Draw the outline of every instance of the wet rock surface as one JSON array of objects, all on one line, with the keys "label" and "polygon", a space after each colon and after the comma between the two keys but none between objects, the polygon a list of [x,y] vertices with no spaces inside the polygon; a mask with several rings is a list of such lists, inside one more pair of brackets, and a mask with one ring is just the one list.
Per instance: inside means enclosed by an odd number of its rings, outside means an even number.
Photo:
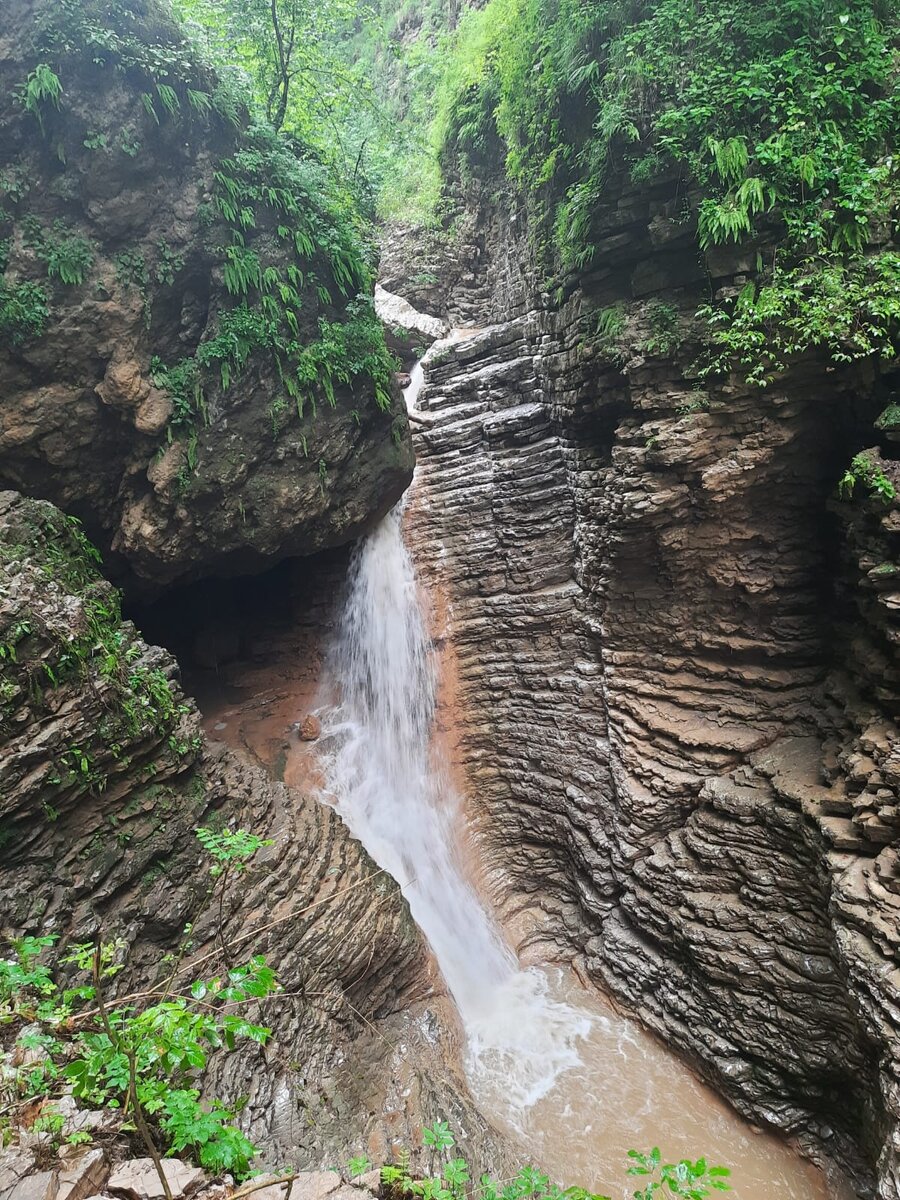
[{"label": "wet rock surface", "polygon": [[[129,964],[115,986],[128,990],[169,978],[166,954],[177,953],[190,923],[192,944],[181,969],[186,981],[211,970],[223,938],[236,955],[263,954],[276,969],[285,995],[265,1002],[258,1016],[273,1032],[267,1047],[247,1043],[231,1054],[214,1056],[206,1076],[210,1093],[232,1104],[241,1096],[240,1124],[262,1150],[264,1162],[314,1167],[343,1160],[359,1146],[380,1162],[390,1158],[393,1144],[415,1146],[420,1122],[445,1118],[464,1131],[473,1159],[495,1162],[497,1145],[475,1114],[455,1064],[457,1038],[449,1008],[435,992],[424,948],[398,889],[349,835],[337,816],[301,787],[288,787],[251,758],[204,737],[197,709],[181,695],[175,661],[167,651],[146,645],[131,624],[116,617],[111,587],[99,578],[66,519],[50,504],[0,492],[0,644],[15,650],[0,657],[0,897],[0,927],[6,936],[56,931],[60,958],[74,942],[122,939]],[[222,907],[210,903],[209,865],[193,832],[199,825],[248,829],[270,841],[224,893]],[[126,666],[125,681],[109,661],[110,648],[81,635],[102,607],[112,613],[108,629]],[[171,681],[172,709],[143,709],[142,670]],[[76,664],[61,661],[75,646],[83,651]],[[97,1139],[104,1131],[101,1122],[86,1129]]]},{"label": "wet rock surface", "polygon": [[[872,375],[826,371],[820,362],[801,363],[764,393],[732,379],[699,394],[687,368],[697,352],[691,316],[701,299],[692,231],[669,222],[671,201],[663,186],[623,194],[609,205],[607,248],[594,271],[561,290],[561,299],[497,324],[498,297],[471,299],[474,324],[496,321],[487,331],[432,358],[416,422],[420,495],[406,527],[435,606],[432,625],[455,691],[441,718],[463,769],[496,895],[524,944],[549,940],[697,1065],[744,1113],[786,1130],[813,1156],[832,1156],[855,1172],[860,1194],[898,1195],[898,1077],[896,901],[897,886],[896,659],[892,579],[897,551],[894,511],[877,501],[832,502],[850,447],[867,444],[890,385]],[[669,304],[678,332],[671,348],[653,351],[653,299]],[[615,345],[597,335],[596,314],[624,300],[628,318]],[[712,286],[728,287],[742,265],[724,255]]]},{"label": "wet rock surface", "polygon": [[448,326],[445,321],[418,311],[406,299],[395,295],[376,284],[375,295],[375,307],[377,315],[384,325],[389,343],[400,353],[426,347],[447,334]]}]

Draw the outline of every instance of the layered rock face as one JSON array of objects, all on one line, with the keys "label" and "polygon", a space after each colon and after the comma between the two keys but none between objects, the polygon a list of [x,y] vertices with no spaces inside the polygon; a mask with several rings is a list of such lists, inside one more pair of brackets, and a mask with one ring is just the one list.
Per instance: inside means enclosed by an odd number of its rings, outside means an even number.
[{"label": "layered rock face", "polygon": [[[0,492],[0,931],[6,936],[56,932],[60,959],[73,942],[123,939],[128,968],[115,985],[126,989],[167,980],[184,943],[180,983],[215,973],[223,940],[239,962],[261,952],[277,970],[283,993],[263,1002],[257,1017],[274,1031],[266,1048],[250,1043],[213,1061],[208,1081],[212,1093],[229,1103],[245,1098],[239,1122],[262,1149],[264,1162],[317,1166],[343,1160],[357,1148],[385,1161],[394,1143],[413,1145],[419,1123],[453,1113],[476,1155],[491,1142],[454,1067],[452,1022],[434,988],[424,948],[400,893],[335,816],[300,787],[288,787],[251,760],[205,738],[196,708],[182,696],[172,655],[149,645],[119,616],[115,593],[98,575],[77,525],[47,503]],[[243,828],[271,840],[219,897],[194,828]]]},{"label": "layered rock face", "polygon": [[[3,181],[0,227],[8,286],[41,287],[50,313],[44,331],[32,337],[4,327],[0,360],[0,483],[52,501],[83,519],[92,537],[144,591],[179,580],[255,570],[286,556],[346,542],[389,508],[408,483],[413,462],[403,408],[396,392],[385,410],[363,373],[326,395],[295,397],[287,391],[288,366],[259,344],[272,339],[248,299],[264,292],[263,269],[290,289],[297,282],[297,339],[310,345],[325,321],[338,328],[353,315],[322,251],[295,269],[289,235],[313,227],[322,238],[334,237],[310,187],[293,216],[238,195],[237,234],[222,214],[233,212],[223,188],[243,188],[254,171],[278,194],[266,145],[239,131],[246,118],[209,71],[195,63],[170,20],[154,4],[134,4],[111,32],[90,5],[61,7],[38,0],[17,0],[6,6],[0,42],[0,171]],[[24,90],[33,70],[49,70],[55,64],[61,94],[26,102]],[[190,365],[202,344],[212,366],[199,378]],[[250,273],[257,284],[233,277],[237,258]],[[153,71],[179,86],[155,85]],[[338,366],[351,375],[349,350]]]},{"label": "layered rock face", "polygon": [[[851,452],[873,442],[872,421],[885,406],[891,381],[802,363],[764,393],[728,379],[700,394],[688,377],[697,349],[691,318],[704,291],[692,231],[677,223],[673,194],[662,185],[613,197],[596,270],[564,287],[562,299],[497,324],[503,301],[494,293],[479,314],[492,327],[433,360],[421,401],[428,425],[418,436],[421,496],[408,525],[420,569],[437,599],[436,634],[448,640],[459,694],[448,710],[497,897],[528,939],[550,941],[701,1068],[744,1113],[790,1132],[811,1154],[835,1158],[853,1171],[862,1195],[876,1178],[880,1197],[900,1195],[897,1006],[894,560],[895,514],[879,500],[830,501]],[[739,286],[746,265],[736,255],[711,264],[714,287]],[[624,300],[623,319],[612,332],[604,313]]]}]

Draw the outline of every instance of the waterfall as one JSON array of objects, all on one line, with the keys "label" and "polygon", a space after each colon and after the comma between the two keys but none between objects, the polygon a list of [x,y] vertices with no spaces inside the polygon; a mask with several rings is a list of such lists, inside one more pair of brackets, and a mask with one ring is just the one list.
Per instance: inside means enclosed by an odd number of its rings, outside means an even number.
[{"label": "waterfall", "polygon": [[[599,993],[587,995],[569,971],[519,966],[498,925],[470,883],[462,850],[464,813],[433,733],[437,685],[433,658],[412,562],[402,539],[403,500],[352,553],[346,599],[326,672],[334,696],[321,709],[320,759],[324,780],[320,798],[332,805],[372,856],[401,886],[413,916],[428,941],[459,1012],[467,1040],[465,1066],[471,1090],[484,1116],[523,1141],[523,1160],[535,1160],[562,1183],[580,1182],[623,1199],[634,1191],[623,1182],[627,1149],[660,1145],[671,1159],[702,1154],[734,1167],[737,1200],[764,1200],[783,1195],[795,1200],[850,1200],[840,1179],[829,1190],[823,1177],[775,1137],[757,1134],[665,1048],[633,1022],[612,1010]],[[415,366],[405,397],[412,409],[424,381],[423,365]]]},{"label": "waterfall", "polygon": [[379,865],[400,882],[414,917],[429,943],[460,1014],[468,1042],[468,1066],[474,1085],[504,1075],[510,1121],[547,1093],[560,1073],[579,1064],[577,1044],[590,1030],[590,1018],[549,996],[547,976],[537,969],[521,969],[496,924],[468,880],[460,853],[460,805],[443,761],[431,738],[436,686],[429,638],[424,623],[412,564],[402,538],[400,504],[355,551],[349,573],[348,592],[331,661],[331,674],[340,691],[339,703],[323,711],[323,758],[327,797]]}]

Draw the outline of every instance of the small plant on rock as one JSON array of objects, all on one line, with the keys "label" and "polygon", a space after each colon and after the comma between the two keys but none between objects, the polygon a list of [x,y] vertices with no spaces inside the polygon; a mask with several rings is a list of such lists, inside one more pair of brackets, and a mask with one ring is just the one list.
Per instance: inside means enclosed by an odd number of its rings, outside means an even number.
[{"label": "small plant on rock", "polygon": [[682,337],[678,327],[679,317],[678,309],[674,305],[654,299],[648,307],[647,314],[651,332],[645,344],[645,349],[648,354],[666,357],[674,353],[681,345]]},{"label": "small plant on rock", "polygon": [[38,337],[43,333],[49,314],[46,294],[40,286],[31,282],[12,284],[0,282],[0,343],[16,348]]},{"label": "small plant on rock", "polygon": [[209,870],[210,877],[217,882],[218,904],[218,936],[224,961],[230,968],[231,962],[230,951],[224,936],[224,902],[228,883],[233,874],[240,874],[245,870],[250,860],[260,848],[274,844],[271,839],[263,839],[242,829],[231,831],[226,829],[217,832],[205,827],[200,827],[195,831],[201,844],[214,861]]},{"label": "small plant on rock", "polygon": [[48,103],[58,110],[59,100],[62,93],[62,86],[59,78],[48,64],[40,63],[30,73],[21,91],[21,100],[25,110],[36,117],[43,131],[43,109]]},{"label": "small plant on rock", "polygon": [[[680,1200],[703,1200],[714,1193],[730,1191],[728,1168],[709,1164],[704,1158],[665,1163],[658,1148],[654,1148],[647,1154],[629,1150],[628,1176],[643,1177],[643,1185],[633,1193],[633,1200],[662,1200],[666,1196]],[[381,1167],[381,1182],[389,1200],[415,1196],[427,1200],[465,1200],[471,1185],[469,1166],[465,1159],[453,1158],[431,1177],[417,1178],[410,1171],[410,1153],[404,1150],[396,1163]],[[577,1185],[563,1189],[551,1183],[548,1176],[531,1166],[525,1165],[512,1180],[496,1180],[486,1174],[481,1176],[476,1192],[480,1200],[611,1200]],[[440,1121],[423,1129],[423,1143],[434,1151],[451,1149],[454,1144],[454,1138],[447,1124]]]},{"label": "small plant on rock", "polygon": [[623,346],[622,341],[626,330],[627,316],[624,304],[618,303],[598,310],[589,317],[584,340],[593,346],[606,358],[614,362],[620,362],[623,358]]},{"label": "small plant on rock", "polygon": [[868,490],[870,496],[879,499],[888,504],[896,498],[896,489],[879,464],[871,459],[867,453],[863,451],[854,456],[850,466],[845,472],[838,483],[838,493],[841,499],[852,499],[857,482],[863,484]]},{"label": "small plant on rock", "polygon": [[44,262],[49,276],[58,279],[67,286],[81,285],[86,278],[94,259],[94,253],[90,242],[72,229],[66,222],[59,220],[53,222],[52,229],[48,232],[39,221],[30,216],[23,221],[23,238],[25,245],[34,250],[38,257]]},{"label": "small plant on rock", "polygon": [[89,242],[84,238],[76,234],[68,234],[60,228],[54,230],[54,237],[48,248],[46,259],[48,274],[52,277],[59,278],[61,282],[69,286],[82,285],[93,262],[93,252]]}]

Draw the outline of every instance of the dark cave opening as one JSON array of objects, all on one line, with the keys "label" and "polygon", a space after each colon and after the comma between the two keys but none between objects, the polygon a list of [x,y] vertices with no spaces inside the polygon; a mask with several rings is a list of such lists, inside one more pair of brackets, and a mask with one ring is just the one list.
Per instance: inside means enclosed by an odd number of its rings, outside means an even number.
[{"label": "dark cave opening", "polygon": [[211,579],[174,588],[153,602],[133,603],[125,610],[147,639],[172,651],[180,666],[183,691],[198,704],[206,736],[250,757],[275,779],[305,792],[317,786],[314,758],[307,753],[307,743],[318,736],[318,720],[311,715],[321,701],[324,668],[341,610],[351,545],[307,557],[288,559],[260,574]]}]

